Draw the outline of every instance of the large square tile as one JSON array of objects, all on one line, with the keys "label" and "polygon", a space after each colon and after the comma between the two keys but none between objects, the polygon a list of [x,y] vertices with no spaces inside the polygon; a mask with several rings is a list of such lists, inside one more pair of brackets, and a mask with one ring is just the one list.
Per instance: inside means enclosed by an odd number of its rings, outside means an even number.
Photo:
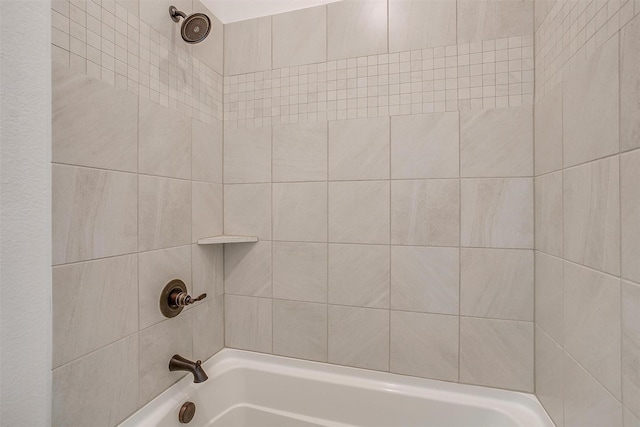
[{"label": "large square tile", "polygon": [[188,244],[191,242],[192,201],[191,182],[182,180],[155,177],[139,175],[139,210],[138,214],[139,234],[138,246],[140,251],[150,250]]},{"label": "large square tile", "polygon": [[462,317],[460,329],[460,381],[466,383],[531,392],[534,390],[534,349],[533,323],[526,322],[473,318]]},{"label": "large square tile", "polygon": [[531,105],[511,108],[461,111],[460,116],[461,133],[460,138],[460,157],[461,177],[508,177],[533,176],[533,113]]},{"label": "large square tile", "polygon": [[306,241],[323,242],[327,240],[327,183],[287,183],[273,184],[273,240]]},{"label": "large square tile", "polygon": [[562,259],[550,256],[536,250],[535,259],[535,320],[537,325],[555,341],[561,345],[564,343],[564,263]]},{"label": "large square tile", "polygon": [[477,42],[494,39],[533,34],[533,1],[529,0],[458,0],[457,8],[458,43]]},{"label": "large square tile", "polygon": [[329,305],[328,318],[328,362],[362,368],[387,371],[389,367],[389,311],[377,309],[339,306]]},{"label": "large square tile", "polygon": [[562,85],[560,84],[549,91],[540,101],[535,103],[535,174],[539,175],[562,169],[563,165],[562,154],[563,147],[562,108]]},{"label": "large square tile", "polygon": [[640,150],[635,151],[622,155],[620,161],[620,183],[621,193],[620,197],[621,207],[621,217],[622,277],[635,281],[640,284]]},{"label": "large square tile", "polygon": [[483,249],[473,249],[463,248],[461,251],[460,314],[465,316],[482,317],[511,320],[533,321],[534,309],[534,254],[531,250]]},{"label": "large square tile", "polygon": [[271,127],[262,127],[260,128],[246,128],[226,129],[224,132],[224,182],[228,184],[231,183],[250,183],[271,182]]},{"label": "large square tile", "polygon": [[391,311],[390,348],[390,372],[456,382],[458,379],[459,317],[453,316]]},{"label": "large square tile", "polygon": [[192,242],[194,243],[203,238],[219,235],[223,233],[223,186],[220,184],[212,184],[200,182],[192,182]]},{"label": "large square tile", "polygon": [[327,296],[328,256],[327,243],[277,242],[273,242],[273,297],[283,299],[290,300],[316,302],[327,302]]},{"label": "large square tile", "polygon": [[391,184],[391,244],[442,246],[458,246],[460,239],[460,185],[458,180],[394,180]]},{"label": "large square tile", "polygon": [[224,28],[224,76],[248,73],[271,69],[272,65],[271,61],[272,57],[272,35],[271,16],[226,24]]},{"label": "large square tile", "polygon": [[473,247],[521,248],[533,249],[534,239],[533,179],[515,178],[513,179],[475,179],[461,180],[461,245]]},{"label": "large square tile", "polygon": [[390,250],[388,246],[374,245],[357,245],[329,244],[328,284],[328,300],[330,304],[348,305],[365,307],[388,308],[389,304],[390,269]]},{"label": "large square tile", "polygon": [[278,126],[273,126],[273,182],[290,181],[327,181],[327,164],[328,160],[327,147],[328,136],[327,123],[320,122]]},{"label": "large square tile", "polygon": [[273,69],[322,62],[327,60],[327,35],[326,8],[324,5],[280,14],[272,16]]},{"label": "large square tile", "polygon": [[272,208],[271,184],[244,184],[240,185],[224,185],[224,233],[230,235],[239,235],[256,236],[260,239],[270,240],[272,235],[272,222],[271,218]]},{"label": "large square tile", "polygon": [[563,250],[563,175],[560,171],[535,178],[535,245],[536,249],[556,256],[563,256]]},{"label": "large square tile", "polygon": [[569,167],[619,152],[619,82],[618,37],[613,37],[586,60],[578,61],[573,66],[565,67],[563,85],[563,152],[564,166]]},{"label": "large square tile", "polygon": [[391,178],[396,179],[419,178],[457,178],[459,174],[459,119],[458,112],[447,112],[434,114],[395,116],[391,118]]},{"label": "large square tile", "polygon": [[52,167],[52,261],[53,265],[136,252],[138,237],[137,213],[138,207],[138,185],[136,175],[108,171],[57,165]]},{"label": "large square tile", "polygon": [[291,301],[273,300],[273,350],[275,354],[311,360],[322,361],[327,361],[327,347],[328,343],[327,334],[328,317],[326,304]]},{"label": "large square tile", "polygon": [[459,314],[459,250],[455,248],[438,248],[393,246],[391,253],[391,309],[447,314]]},{"label": "large square tile", "polygon": [[620,274],[620,235],[619,160],[617,156],[565,170],[563,178],[564,234],[564,255],[566,259],[616,275]]},{"label": "large square tile", "polygon": [[[622,151],[640,147],[640,18],[636,11],[636,17],[621,30],[620,43],[620,147]],[[638,5],[636,1],[636,9],[638,9]]]},{"label": "large square tile", "polygon": [[562,427],[564,422],[564,404],[563,400],[564,390],[564,353],[562,348],[541,329],[536,327],[535,346],[535,379],[536,395],[547,412],[558,427]]},{"label": "large square tile", "polygon": [[340,2],[328,4],[327,25],[328,60],[333,60],[378,54],[387,52],[387,0],[346,0]]},{"label": "large square tile", "polygon": [[194,119],[192,121],[192,176],[193,180],[204,181],[222,184],[223,180],[222,174],[223,158],[222,147],[223,149],[223,131],[221,121],[213,119],[212,123],[206,124]]},{"label": "large square tile", "polygon": [[356,119],[329,122],[329,180],[337,180],[389,179],[389,117],[380,117],[378,118]]},{"label": "large square tile", "polygon": [[329,241],[340,243],[362,243],[389,244],[390,235],[390,186],[388,181],[359,181],[355,182],[335,182],[329,183]]},{"label": "large square tile", "polygon": [[267,241],[253,243],[228,245],[225,251],[224,262],[224,279],[225,293],[229,294],[268,297],[272,297],[272,243]]},{"label": "large square tile", "polygon": [[389,52],[405,51],[432,47],[456,45],[456,0],[437,0],[433,1],[413,0],[389,0]]},{"label": "large square tile", "polygon": [[564,312],[565,324],[564,345],[567,352],[571,355],[617,398],[621,399],[621,357],[620,353],[621,341],[620,330],[621,326],[620,279],[565,261],[564,298]]},{"label": "large square tile", "polygon": [[640,285],[622,281],[622,393],[624,405],[637,414],[640,413]]},{"label": "large square tile", "polygon": [[272,350],[272,316],[273,312],[271,299],[229,295],[225,295],[225,347],[270,353]]},{"label": "large square tile", "polygon": [[193,357],[197,360],[206,360],[222,349],[224,348],[224,296],[221,295],[216,297],[212,297],[204,303],[200,304],[192,309],[193,321]]}]

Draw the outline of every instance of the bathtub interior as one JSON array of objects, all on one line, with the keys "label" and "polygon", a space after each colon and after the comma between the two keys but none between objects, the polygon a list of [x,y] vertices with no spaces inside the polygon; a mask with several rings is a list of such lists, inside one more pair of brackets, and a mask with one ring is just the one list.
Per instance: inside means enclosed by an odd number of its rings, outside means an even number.
[{"label": "bathtub interior", "polygon": [[195,418],[188,424],[193,427],[226,427],[349,426],[427,426],[450,427],[476,426],[509,427],[544,427],[553,425],[535,397],[528,394],[403,376],[261,354],[225,349],[203,364],[209,375],[209,380],[201,385],[191,383],[189,376],[183,379],[123,423],[122,427],[153,425],[160,427],[180,427],[177,416],[180,406],[187,401],[195,402],[197,408]]}]

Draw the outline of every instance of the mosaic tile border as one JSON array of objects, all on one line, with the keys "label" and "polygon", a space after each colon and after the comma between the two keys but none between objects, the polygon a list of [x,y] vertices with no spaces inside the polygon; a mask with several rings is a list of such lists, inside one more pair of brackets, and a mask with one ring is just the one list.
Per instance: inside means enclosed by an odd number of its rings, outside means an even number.
[{"label": "mosaic tile border", "polygon": [[221,75],[193,56],[186,46],[174,44],[126,9],[113,1],[73,0],[54,0],[52,4],[52,53],[53,61],[64,64],[75,70],[119,88],[129,91],[166,107],[186,112],[190,116],[205,122],[223,118],[223,79]]},{"label": "mosaic tile border", "polygon": [[636,15],[640,12],[640,1],[636,0],[557,0],[538,28],[535,35],[536,100],[543,98],[544,94],[563,80],[563,68],[570,60],[588,57],[606,42],[610,37],[614,35]]},{"label": "mosaic tile border", "polygon": [[268,126],[274,124],[298,123],[357,118],[402,115],[461,110],[510,107],[533,104],[534,89],[534,35],[528,35],[388,54],[375,55],[224,77],[224,112],[225,128]]}]

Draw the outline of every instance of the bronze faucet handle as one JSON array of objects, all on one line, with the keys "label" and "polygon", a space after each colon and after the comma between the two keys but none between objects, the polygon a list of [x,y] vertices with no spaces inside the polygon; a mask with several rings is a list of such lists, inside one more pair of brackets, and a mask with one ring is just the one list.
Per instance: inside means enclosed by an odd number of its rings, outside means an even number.
[{"label": "bronze faucet handle", "polygon": [[194,299],[192,297],[191,302],[192,303],[205,299],[207,296],[207,294],[206,293],[201,294],[201,295]]}]

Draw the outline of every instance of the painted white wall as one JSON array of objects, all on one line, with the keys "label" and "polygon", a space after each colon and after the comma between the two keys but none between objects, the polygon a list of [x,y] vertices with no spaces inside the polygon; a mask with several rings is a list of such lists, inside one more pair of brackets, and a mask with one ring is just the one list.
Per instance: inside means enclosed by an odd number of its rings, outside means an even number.
[{"label": "painted white wall", "polygon": [[235,22],[297,10],[329,3],[337,2],[343,0],[201,0],[216,16],[219,19],[225,24]]},{"label": "painted white wall", "polygon": [[50,25],[51,5],[49,0],[0,0],[0,282],[0,426],[49,426],[51,417],[51,167],[51,82]]}]

